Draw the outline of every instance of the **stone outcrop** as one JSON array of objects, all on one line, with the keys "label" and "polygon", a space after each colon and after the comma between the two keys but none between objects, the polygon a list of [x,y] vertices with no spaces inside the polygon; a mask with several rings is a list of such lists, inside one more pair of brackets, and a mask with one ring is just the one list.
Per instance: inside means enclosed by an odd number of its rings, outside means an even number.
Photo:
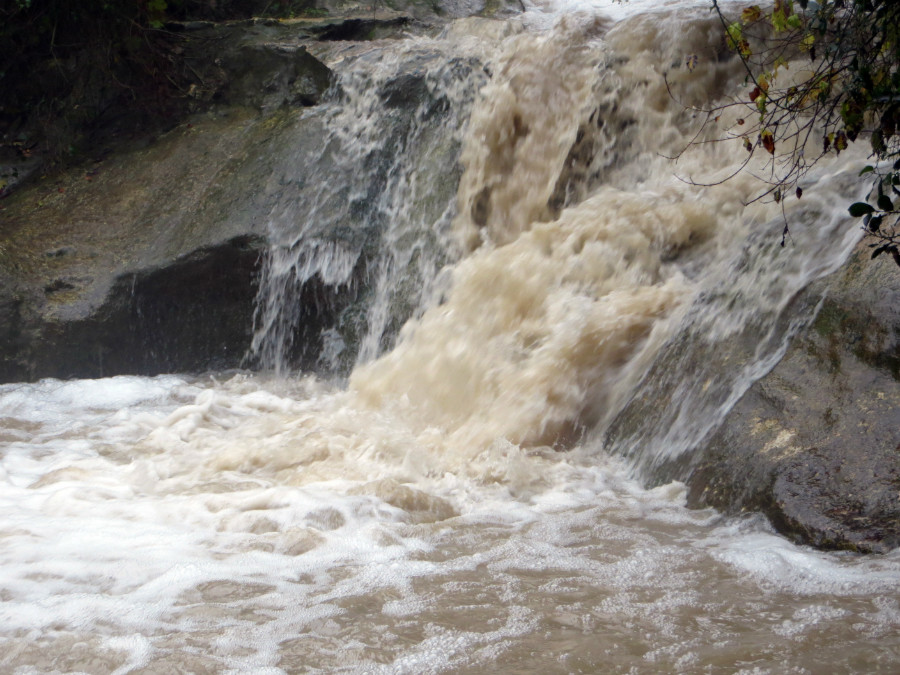
[{"label": "stone outcrop", "polygon": [[714,506],[732,514],[750,509],[764,512],[778,530],[799,541],[821,547],[880,553],[900,546],[900,272],[890,260],[869,262],[870,248],[860,245],[842,270],[819,283],[828,285],[826,296],[813,322],[794,338],[786,354],[771,372],[750,387],[706,445],[688,479],[691,504]]},{"label": "stone outcrop", "polygon": [[0,117],[0,198],[46,168],[49,161],[89,161],[146,144],[196,114],[228,107],[246,108],[267,113],[283,106],[305,106],[317,104],[331,83],[332,75],[327,67],[308,53],[303,41],[307,35],[295,25],[271,19],[222,23],[194,22],[171,24],[167,46],[171,72],[159,75],[169,89],[153,97],[144,91],[122,94],[128,87],[110,85],[110,78],[88,77],[81,72],[90,69],[89,58],[96,54],[73,54],[63,66],[85,80],[76,86],[63,86],[56,68],[35,69],[34,80],[42,98],[48,90],[56,93],[55,114],[41,114],[39,104],[32,105],[33,114]]},{"label": "stone outcrop", "polygon": [[[167,132],[126,133],[127,121],[106,130],[93,160],[30,183],[0,202],[0,381],[30,380],[42,377],[93,377],[126,373],[146,374],[238,367],[243,363],[251,336],[257,279],[266,244],[265,219],[274,197],[267,181],[285,133],[294,134],[304,107],[317,104],[332,82],[331,70],[307,52],[295,30],[278,22],[248,22],[224,25],[203,24],[187,27],[185,62],[195,71],[198,83],[185,100],[187,117]],[[305,127],[314,138],[319,132],[314,121]]]},{"label": "stone outcrop", "polygon": [[[383,222],[367,213],[377,207],[379,190],[393,157],[390,143],[368,155],[361,165],[334,166],[342,151],[335,140],[324,151],[326,106],[319,106],[335,78],[323,61],[334,41],[366,37],[393,38],[421,23],[397,17],[389,19],[312,22],[257,20],[220,24],[193,22],[181,24],[186,60],[198,81],[185,100],[186,116],[162,134],[156,127],[136,136],[113,123],[91,157],[63,172],[31,181],[0,200],[0,381],[32,380],[43,377],[95,377],[126,373],[147,374],[253,366],[246,356],[252,339],[254,304],[264,251],[273,244],[291,247],[299,242],[268,242],[271,219],[290,218],[293,230],[318,243],[331,242],[357,253],[359,261],[348,279],[328,285],[317,277],[305,281],[298,294],[298,322],[290,353],[292,367],[314,368],[322,350],[322,328],[338,324],[338,315],[356,300]],[[419,110],[430,93],[424,82],[428,59],[407,73],[374,86],[376,96],[391,112],[384,136],[404,138],[416,115],[434,116],[437,128],[448,103],[438,98]],[[348,200],[347,171],[375,176],[363,201]],[[334,199],[316,202],[322,179],[336,183]],[[316,203],[317,219],[304,222],[304,206]],[[351,339],[357,324],[345,317],[346,339]],[[449,147],[447,165],[455,164],[454,148]]]},{"label": "stone outcrop", "polygon": [[[37,293],[29,297],[27,289],[4,293],[0,303],[0,350],[0,380],[30,380],[50,376],[64,378],[193,371],[202,368],[226,368],[240,366],[252,326],[254,283],[262,253],[261,238],[241,237],[185,255],[165,266],[117,275],[101,304],[81,317],[62,321],[33,311]],[[47,300],[78,290],[74,282],[58,279],[41,289]]]}]

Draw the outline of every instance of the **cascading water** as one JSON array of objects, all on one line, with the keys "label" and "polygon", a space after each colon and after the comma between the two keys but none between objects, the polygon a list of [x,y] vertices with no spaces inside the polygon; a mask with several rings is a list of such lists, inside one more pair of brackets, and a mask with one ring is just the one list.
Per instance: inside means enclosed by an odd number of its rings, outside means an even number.
[{"label": "cascading water", "polygon": [[[453,254],[445,233],[453,213],[461,132],[472,100],[485,78],[478,61],[479,44],[450,52],[446,41],[414,40],[395,49],[367,49],[358,54],[339,53],[340,73],[325,105],[298,120],[304,139],[312,123],[320,130],[317,139],[288,154],[273,177],[279,197],[269,216],[270,247],[261,281],[252,354],[262,366],[286,375],[298,363],[331,374],[374,358],[391,345],[401,324],[428,301],[437,272]],[[311,287],[318,284],[321,296],[349,294],[355,297],[325,326],[307,311]],[[301,353],[304,341],[314,344],[313,358]],[[315,322],[311,331],[304,323]]]},{"label": "cascading water", "polygon": [[[335,50],[325,55],[339,75],[330,101],[299,122],[320,129],[316,141],[289,152],[270,180],[278,202],[269,215],[273,245],[260,289],[255,350],[260,361],[283,374],[295,366],[304,339],[317,346],[311,362],[331,373],[359,360],[344,387],[310,375],[169,376],[0,386],[0,504],[0,670],[7,672],[169,673],[706,672],[783,673],[891,671],[900,663],[900,557],[865,558],[806,550],[775,535],[760,517],[732,520],[708,510],[688,511],[680,483],[641,487],[665,478],[655,470],[684,456],[720,420],[736,397],[778,359],[793,329],[808,319],[817,298],[795,301],[806,284],[838,266],[857,237],[837,215],[850,182],[837,163],[817,173],[818,206],[790,215],[797,247],[781,252],[779,211],[765,203],[745,206],[756,185],[747,175],[716,188],[698,189],[672,175],[710,182],[729,173],[735,149],[712,143],[671,163],[696,123],[670,95],[661,72],[684,103],[700,103],[735,86],[737,70],[722,51],[719,29],[701,8],[647,9],[635,2],[630,18],[624,5],[558,16],[533,9],[517,20],[457,20],[439,37]],[[333,302],[346,291],[330,318],[303,331],[306,303]],[[676,68],[687,52],[700,56],[697,69]]]}]

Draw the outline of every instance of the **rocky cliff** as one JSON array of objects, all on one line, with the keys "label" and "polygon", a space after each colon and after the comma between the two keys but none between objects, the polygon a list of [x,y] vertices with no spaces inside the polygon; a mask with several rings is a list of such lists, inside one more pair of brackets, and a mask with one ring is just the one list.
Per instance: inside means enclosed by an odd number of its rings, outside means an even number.
[{"label": "rocky cliff", "polygon": [[[245,365],[253,327],[254,300],[271,211],[284,198],[284,182],[302,185],[305,173],[321,171],[320,145],[324,131],[319,103],[334,84],[333,73],[310,50],[341,61],[409,34],[439,31],[444,15],[485,9],[411,5],[409,16],[381,8],[377,17],[287,20],[257,19],[219,24],[195,21],[168,26],[184,36],[182,58],[196,80],[181,105],[179,117],[143,128],[129,111],[93,139],[96,145],[67,169],[41,173],[41,164],[32,157],[9,158],[4,170],[18,177],[0,202],[0,381],[18,381],[49,377],[90,377],[228,368]],[[302,288],[302,320],[295,355],[299,367],[312,366],[321,347],[320,330],[353,298],[355,282],[329,287],[313,278]],[[414,117],[424,90],[421,71],[408,72],[402,82],[386,82],[381,96],[400,126]]]}]

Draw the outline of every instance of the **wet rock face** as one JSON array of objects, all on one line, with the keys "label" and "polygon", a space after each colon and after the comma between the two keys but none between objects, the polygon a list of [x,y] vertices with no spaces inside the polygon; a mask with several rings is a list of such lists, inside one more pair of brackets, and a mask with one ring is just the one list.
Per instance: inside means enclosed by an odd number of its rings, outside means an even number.
[{"label": "wet rock face", "polygon": [[[65,281],[42,288],[29,287],[7,277],[0,291],[0,382],[33,380],[43,378],[92,378],[126,374],[153,375],[172,372],[199,372],[253,366],[248,359],[260,267],[268,245],[264,238],[252,235],[242,235],[217,245],[203,247],[168,264],[118,275],[101,305],[72,320],[45,310],[48,298],[78,289],[65,287]],[[308,282],[301,297],[302,320],[295,346],[295,361],[304,369],[312,369],[322,349],[322,329],[332,325],[341,311],[353,300],[355,287],[330,288],[316,278]]]},{"label": "wet rock face", "polygon": [[[337,167],[336,144],[325,145],[329,107],[340,91],[324,96],[333,81],[332,71],[309,50],[327,51],[306,22],[252,21],[224,25],[201,22],[183,25],[185,58],[198,82],[187,94],[191,114],[164,133],[148,129],[142,143],[123,142],[111,128],[106,137],[110,149],[67,170],[18,188],[0,202],[0,381],[18,381],[49,377],[92,377],[260,366],[254,358],[246,359],[254,328],[255,303],[262,260],[269,247],[281,244],[270,237],[272,218],[287,217],[292,247],[310,240],[343,243],[360,254],[350,280],[326,283],[317,275],[305,281],[297,293],[297,317],[289,355],[292,368],[316,369],[329,329],[345,327],[341,335],[349,341],[366,317],[360,306],[367,266],[384,225],[377,212],[378,196],[398,143],[393,141],[351,166]],[[404,139],[428,93],[423,72],[413,63],[374,96],[393,112],[385,137]],[[365,196],[348,199],[348,176],[370,175]],[[306,217],[320,196],[325,175],[336,194],[315,209],[316,218]],[[447,102],[437,98],[422,109],[424,118],[444,115]],[[385,30],[407,30],[410,20],[379,22]],[[340,31],[343,23],[330,21],[326,27]],[[362,23],[348,21],[350,34]]]},{"label": "wet rock face", "polygon": [[22,355],[28,346],[30,337],[23,327],[22,315],[24,302],[22,295],[16,292],[12,285],[11,280],[3,275],[0,279],[0,323],[0,381],[5,382],[26,379],[28,370],[28,362]]},{"label": "wet rock face", "polygon": [[689,477],[692,505],[711,505],[732,513],[748,510],[762,510],[779,530],[799,541],[821,547],[880,553],[900,546],[900,308],[900,275],[893,265],[868,262],[868,248],[860,247],[845,267],[831,279],[827,295],[814,321],[795,338],[783,360],[767,375],[750,388],[700,454],[703,458]]},{"label": "wet rock face", "polygon": [[[57,62],[37,64],[30,81],[16,81],[10,95],[15,105],[0,108],[0,197],[10,193],[28,179],[46,169],[47,163],[69,162],[101,157],[130,143],[143,144],[176,126],[188,116],[226,106],[240,106],[268,112],[282,106],[315,106],[332,82],[331,70],[308,53],[301,40],[307,36],[299,27],[272,19],[253,20],[223,23],[192,21],[167,24],[166,38],[141,58],[151,60],[131,65],[136,80],[120,83],[102,67],[110,57],[96,45],[74,51]],[[150,65],[157,56],[166,66]]]},{"label": "wet rock face", "polygon": [[[191,93],[191,104],[198,112],[165,134],[141,144],[118,146],[111,131],[111,152],[90,163],[25,186],[0,203],[0,381],[32,380],[43,377],[93,377],[241,367],[250,343],[259,268],[265,249],[265,220],[273,197],[266,183],[284,133],[295,126],[303,107],[316,104],[331,82],[332,73],[281,27],[253,25],[199,26],[186,44],[215,45],[221,56],[189,61],[203,84]],[[304,316],[312,326],[328,304],[319,302]],[[306,136],[315,137],[319,128],[312,123]]]},{"label": "wet rock face", "polygon": [[324,41],[359,41],[376,39],[384,37],[399,37],[398,33],[408,26],[411,21],[409,17],[397,17],[384,20],[355,18],[335,23],[326,23],[310,29],[311,34]]},{"label": "wet rock face", "polygon": [[309,54],[304,46],[253,44],[242,45],[220,61],[228,75],[221,91],[216,93],[229,102],[272,110],[281,106],[308,106],[317,104],[331,82],[331,72],[326,66]]},{"label": "wet rock face", "polygon": [[[6,325],[0,336],[0,351],[6,357],[0,366],[2,380],[27,380],[45,377],[99,377],[126,373],[151,375],[166,372],[238,367],[249,343],[248,327],[251,322],[256,277],[263,246],[260,238],[240,237],[219,245],[199,250],[164,267],[119,275],[102,305],[84,319],[71,321],[58,320],[35,313],[23,294],[15,306],[0,306]],[[70,289],[45,289],[44,293],[63,292]]]},{"label": "wet rock face", "polygon": [[101,306],[81,319],[67,320],[39,310],[49,297],[73,291],[62,282],[39,289],[13,282],[6,286],[0,304],[0,381],[17,381],[51,377],[96,377],[127,373],[154,374],[176,370],[192,371],[212,367],[238,367],[250,338],[242,321],[252,315],[253,285],[257,272],[262,240],[244,237],[196,252],[159,269],[123,274],[116,279]]}]

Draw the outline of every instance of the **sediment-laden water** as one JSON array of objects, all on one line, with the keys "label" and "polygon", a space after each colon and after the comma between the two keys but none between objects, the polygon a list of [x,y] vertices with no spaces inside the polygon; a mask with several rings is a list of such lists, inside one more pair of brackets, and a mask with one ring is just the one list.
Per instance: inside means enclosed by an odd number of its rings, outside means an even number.
[{"label": "sediment-laden water", "polygon": [[[289,182],[270,219],[273,244],[257,311],[257,355],[278,374],[225,373],[0,385],[0,671],[14,673],[484,673],[893,673],[900,665],[900,554],[864,557],[801,548],[776,535],[762,517],[726,518],[711,510],[688,510],[679,482],[648,489],[656,463],[690,451],[742,392],[774,363],[803,317],[792,317],[790,299],[809,282],[838,267],[858,236],[839,215],[855,175],[851,159],[818,168],[808,203],[791,206],[792,237],[804,245],[782,251],[780,206],[749,202],[758,186],[747,174],[719,187],[698,188],[732,172],[740,144],[705,144],[672,163],[697,126],[682,104],[702,105],[736,88],[740,77],[704,7],[536,7],[515,20],[458,20],[439,37],[369,45],[337,68],[342,86],[317,113],[328,153],[349,152],[318,190]],[[353,330],[329,327],[329,353],[316,376],[290,370],[300,287],[316,274],[325,285],[347,285],[362,255],[369,256]],[[655,395],[645,376],[679,335],[695,336],[700,357],[678,377],[685,385],[624,432],[615,421],[631,399]],[[399,123],[391,97],[369,100],[365,92],[399,76],[412,60],[423,70],[424,96],[411,123]],[[364,241],[330,232],[345,220],[371,228]],[[384,174],[376,186],[352,165],[367,158]],[[349,378],[328,364],[355,362]],[[681,67],[686,53],[699,56],[696,70]],[[399,134],[384,142],[379,123]],[[455,162],[444,174],[434,160]],[[446,54],[464,59],[449,69]]]}]

